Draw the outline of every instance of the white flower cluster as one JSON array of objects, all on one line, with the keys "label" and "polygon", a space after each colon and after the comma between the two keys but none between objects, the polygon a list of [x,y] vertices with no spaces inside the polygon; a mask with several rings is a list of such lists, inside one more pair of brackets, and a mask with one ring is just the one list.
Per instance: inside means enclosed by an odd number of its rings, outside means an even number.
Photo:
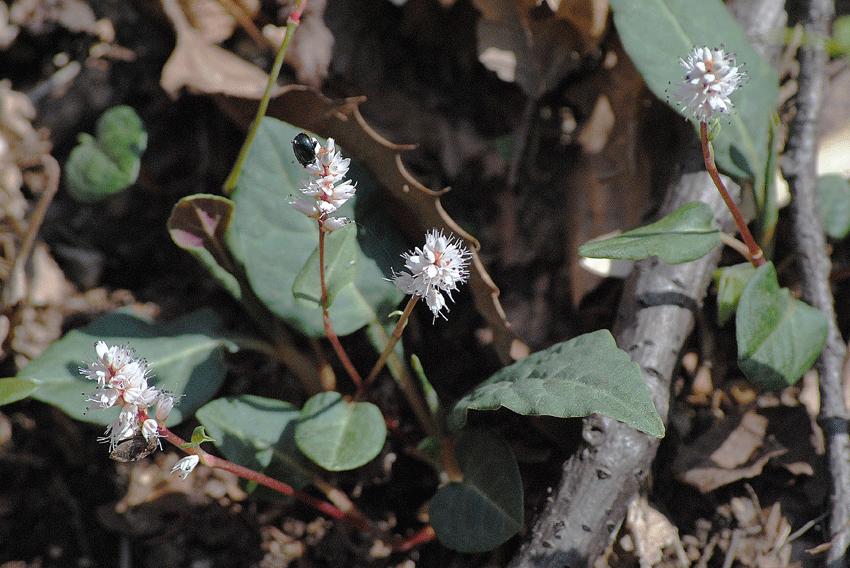
[{"label": "white flower cluster", "polygon": [[350,159],[344,157],[335,150],[334,141],[331,137],[323,148],[316,140],[309,138],[314,146],[315,159],[302,161],[302,156],[298,157],[306,171],[315,177],[301,183],[302,196],[290,203],[297,211],[318,221],[322,230],[328,232],[335,230],[351,221],[344,217],[331,217],[347,200],[354,196],[356,189],[354,182],[344,179],[349,169]]},{"label": "white flower cluster", "polygon": [[[103,340],[94,344],[98,359],[79,370],[86,378],[96,381],[98,385],[88,400],[92,403],[91,407],[104,409],[119,405],[121,409],[119,416],[108,425],[104,437],[99,440],[110,443],[110,451],[118,461],[133,461],[140,457],[146,446],[148,455],[158,445],[159,425],[163,425],[174,404],[175,400],[173,396],[148,385],[148,376],[147,362],[143,359],[136,359],[134,351],[126,346],[108,346]],[[133,450],[130,441],[142,436],[148,445],[142,445],[141,449]],[[127,452],[135,452],[122,457],[117,457],[116,448],[124,453],[123,448],[117,448],[122,441],[127,444]],[[148,410],[157,403],[155,418],[149,417]]]},{"label": "white flower cluster", "polygon": [[458,284],[466,281],[468,274],[467,266],[472,253],[461,246],[461,241],[450,235],[446,237],[435,229],[426,234],[425,246],[404,254],[406,272],[395,274],[393,280],[400,291],[424,298],[435,317],[442,314],[442,310],[446,309],[446,303],[442,291],[451,299],[451,292],[457,289]]},{"label": "white flower cluster", "polygon": [[680,58],[680,62],[686,71],[684,82],[676,84],[680,87],[673,94],[679,103],[684,104],[687,109],[699,121],[707,123],[717,112],[729,114],[733,105],[728,97],[739,87],[744,76],[735,65],[733,54],[726,54],[722,48],[694,47],[686,61]]}]

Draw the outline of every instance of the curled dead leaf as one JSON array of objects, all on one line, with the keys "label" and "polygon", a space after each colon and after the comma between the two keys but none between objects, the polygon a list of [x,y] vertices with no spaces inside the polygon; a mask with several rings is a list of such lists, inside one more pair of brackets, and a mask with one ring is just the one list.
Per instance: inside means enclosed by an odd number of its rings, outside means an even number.
[{"label": "curled dead leaf", "polygon": [[[206,41],[212,43],[219,43],[227,39],[232,35],[237,23],[236,19],[225,7],[222,2],[215,0],[180,0],[180,5],[190,24],[201,36]],[[243,10],[246,14],[255,15],[259,7],[259,0],[240,0],[239,5],[231,6],[232,10]]]},{"label": "curled dead leaf", "polygon": [[[261,69],[207,40],[191,26],[176,0],[161,0],[165,11],[175,27],[177,38],[175,49],[164,66],[160,82],[164,90],[174,97],[183,86],[202,93],[218,93],[250,99],[261,99],[268,85],[268,75]],[[281,92],[280,87],[275,87],[273,94]]]}]

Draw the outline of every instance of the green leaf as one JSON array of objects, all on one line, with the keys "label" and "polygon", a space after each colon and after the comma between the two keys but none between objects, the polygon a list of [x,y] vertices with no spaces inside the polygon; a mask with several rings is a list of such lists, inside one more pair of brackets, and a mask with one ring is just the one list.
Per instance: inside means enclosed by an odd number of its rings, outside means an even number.
[{"label": "green leaf", "polygon": [[503,438],[483,429],[471,428],[462,430],[455,441],[454,450],[455,458],[464,475],[463,482],[451,482],[439,488],[429,505],[429,519],[438,539],[447,547],[463,552],[482,552],[490,550],[503,543],[519,531],[523,523],[523,490],[518,467],[512,450]]},{"label": "green leaf", "polygon": [[[332,305],[339,292],[354,281],[356,274],[356,265],[358,253],[356,239],[357,233],[355,225],[349,224],[325,236],[325,276],[328,295],[328,306]],[[293,296],[304,305],[314,309],[321,309],[321,285],[319,267],[319,253],[318,245],[295,280],[293,287]]]},{"label": "green leaf", "polygon": [[[684,80],[684,71],[679,62],[679,58],[685,58],[694,46],[723,47],[726,52],[733,52],[739,67],[743,64],[747,79],[731,98],[735,106],[734,114],[729,116],[730,125],[724,125],[714,144],[717,164],[732,175],[754,179],[757,187],[761,185],[767,159],[767,146],[770,115],[776,104],[778,89],[778,77],[769,64],[755,51],[741,28],[731,16],[720,0],[610,0],[614,21],[621,40],[627,52],[649,87],[660,100],[668,100],[668,90],[674,90],[676,84]],[[681,114],[686,115],[678,105],[672,105]]]},{"label": "green leaf", "polygon": [[781,118],[775,110],[771,113],[768,140],[768,152],[762,184],[753,186],[753,196],[757,207],[755,229],[757,233],[756,238],[765,248],[769,248],[773,238],[779,214],[778,193],[776,178],[776,168],[778,156],[778,139],[782,134]]},{"label": "green leaf", "polygon": [[[227,238],[230,251],[241,264],[255,293],[273,313],[307,335],[320,336],[325,334],[321,310],[308,308],[297,302],[291,293],[295,280],[318,243],[317,223],[294,210],[287,202],[300,195],[299,181],[308,176],[292,156],[291,141],[300,130],[272,118],[263,118],[247,157],[233,199],[235,208]],[[341,290],[330,311],[337,335],[346,335],[376,319],[383,323],[404,296],[387,280],[401,263],[399,256],[407,248],[390,226],[381,189],[368,175],[361,165],[352,161],[349,177],[357,181],[357,195],[339,210],[338,215],[356,219],[358,226],[368,227],[358,237],[359,250],[355,283]]]},{"label": "green leaf", "polygon": [[455,429],[459,429],[466,421],[468,410],[493,410],[504,407],[524,415],[546,415],[560,417],[583,417],[596,412],[624,422],[641,431],[660,438],[664,436],[664,425],[653,404],[637,363],[631,362],[625,352],[617,348],[613,338],[608,330],[599,330],[556,345],[531,355],[499,371],[468,393],[455,405],[451,418]]},{"label": "green leaf", "polygon": [[232,257],[227,252],[225,237],[233,214],[234,205],[232,201],[220,196],[200,194],[183,197],[173,208],[167,223],[167,227],[173,241],[180,247],[192,253],[236,299],[241,300],[243,295],[239,282],[233,274],[234,269]]},{"label": "green leaf", "polygon": [[579,248],[578,253],[583,256],[593,258],[606,258],[636,260],[656,255],[669,264],[676,264],[691,261],[704,256],[720,243],[720,232],[712,227],[713,211],[709,205],[701,202],[694,202],[685,205],[679,209],[655,223],[626,232],[619,236],[599,241],[587,242]]},{"label": "green leaf", "polygon": [[836,18],[832,23],[833,32],[833,36],[827,43],[827,47],[830,57],[847,56],[850,52],[850,16],[845,15]]},{"label": "green leaf", "polygon": [[[298,449],[294,441],[294,426],[301,414],[299,410],[288,402],[251,395],[214,399],[196,412],[196,417],[215,440],[215,444],[228,460],[265,474],[299,488],[309,485],[315,474],[313,465]],[[257,484],[249,484],[249,490],[253,490]]]},{"label": "green leaf", "polygon": [[117,106],[106,111],[98,120],[96,126],[96,138],[86,134],[79,135],[79,145],[72,151],[65,168],[67,188],[72,197],[82,202],[92,202],[107,198],[125,189],[134,183],[139,173],[140,158],[147,146],[147,134],[140,119],[133,109],[127,106]]},{"label": "green leaf", "polygon": [[834,239],[843,239],[850,231],[850,182],[844,176],[837,174],[828,174],[818,177],[817,184],[820,206],[820,213],[827,234]]},{"label": "green leaf", "polygon": [[717,298],[718,312],[717,317],[718,325],[724,325],[736,311],[740,297],[746,285],[757,270],[748,262],[716,270],[714,277],[718,290]]},{"label": "green leaf", "polygon": [[295,428],[295,440],[301,451],[322,467],[331,471],[342,471],[356,468],[367,463],[377,456],[383,447],[386,437],[386,424],[378,407],[369,402],[347,402],[338,392],[324,392],[316,395],[308,400],[301,412],[301,418]]},{"label": "green leaf", "polygon": [[9,404],[26,398],[39,390],[39,385],[31,380],[22,379],[15,377],[10,377],[6,378],[0,378],[0,405]]},{"label": "green leaf", "polygon": [[190,442],[181,444],[181,449],[194,448],[199,447],[202,443],[209,442],[215,442],[215,439],[208,436],[204,426],[197,426],[193,431]]},{"label": "green leaf", "polygon": [[37,384],[38,390],[32,393],[32,397],[57,406],[74,418],[105,425],[118,415],[117,409],[87,411],[87,394],[95,390],[96,384],[84,378],[78,370],[87,362],[96,359],[94,344],[101,339],[110,345],[129,344],[136,352],[136,356],[146,358],[151,375],[148,384],[180,396],[167,421],[168,426],[179,423],[212,397],[224,379],[225,369],[223,358],[224,341],[215,336],[220,324],[216,316],[210,310],[202,310],[188,315],[167,325],[158,325],[129,314],[120,312],[104,316],[84,329],[71,331],[48,347],[44,353],[19,372],[17,378]]},{"label": "green leaf", "polygon": [[822,350],[827,334],[827,322],[825,316],[818,310],[790,296],[788,288],[779,289],[775,268],[771,262],[758,268],[741,295],[736,318],[739,366],[751,382],[764,389],[778,389],[795,384],[812,365]]},{"label": "green leaf", "polygon": [[410,354],[411,368],[419,380],[422,387],[426,403],[432,415],[438,419],[445,414],[441,406],[438,395],[426,375],[420,360],[416,354]]}]

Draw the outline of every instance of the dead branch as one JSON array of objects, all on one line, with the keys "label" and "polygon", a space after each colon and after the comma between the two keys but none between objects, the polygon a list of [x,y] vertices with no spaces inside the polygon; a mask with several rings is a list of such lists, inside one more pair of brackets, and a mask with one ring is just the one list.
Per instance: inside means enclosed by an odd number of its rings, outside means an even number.
[{"label": "dead branch", "polygon": [[[583,431],[584,445],[565,465],[560,485],[553,493],[530,534],[530,538],[510,564],[511,568],[553,568],[589,566],[604,549],[625,516],[627,506],[646,476],[660,441],[620,422],[594,414],[585,420]],[[671,266],[653,258],[638,262],[624,290],[614,334],[620,347],[641,365],[643,375],[660,415],[666,419],[669,403],[671,377],[684,341],[690,332],[720,255],[719,248],[697,261]],[[685,172],[670,188],[660,216],[666,215],[687,203],[701,200],[712,206],[718,220],[727,231],[731,227],[732,219],[703,165],[701,150],[695,139],[685,158]],[[731,180],[725,180],[734,198],[740,190]]]},{"label": "dead branch", "polygon": [[827,340],[817,364],[820,378],[821,409],[818,421],[824,431],[829,469],[832,480],[830,535],[836,541],[827,554],[827,566],[845,566],[845,550],[850,540],[850,533],[844,529],[850,519],[850,439],[848,435],[848,411],[845,405],[841,383],[842,367],[846,352],[835,318],[833,298],[829,283],[831,263],[826,251],[826,241],[818,210],[816,182],[817,121],[826,87],[826,54],[824,44],[834,12],[832,0],[810,0],[804,3],[806,9],[802,24],[807,38],[797,53],[800,66],[795,116],[791,122],[782,169],[791,191],[794,228],[799,263],[805,288],[804,299],[825,314],[829,323]]}]

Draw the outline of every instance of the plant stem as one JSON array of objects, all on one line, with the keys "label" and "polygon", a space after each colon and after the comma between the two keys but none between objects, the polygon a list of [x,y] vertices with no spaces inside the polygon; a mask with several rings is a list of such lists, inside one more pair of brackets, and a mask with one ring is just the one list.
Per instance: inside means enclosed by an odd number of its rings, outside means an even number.
[{"label": "plant stem", "polygon": [[[432,415],[426,402],[422,396],[421,391],[413,381],[408,373],[402,373],[395,377],[399,386],[411,407],[420,425],[428,436],[442,437],[441,432]],[[398,321],[384,350],[367,378],[357,393],[356,398],[363,398],[380,371],[384,366],[387,360],[393,353],[395,347],[400,339],[415,305],[420,298],[416,295],[412,295]]]},{"label": "plant stem", "polygon": [[744,243],[727,233],[721,232],[720,234],[722,243],[738,252],[748,260],[746,261],[752,262],[752,258],[750,252]]},{"label": "plant stem", "polygon": [[38,234],[50,205],[58,190],[61,177],[61,169],[55,158],[49,154],[45,154],[40,158],[47,178],[46,188],[32,214],[20,247],[16,252],[11,263],[11,269],[7,281],[9,285],[5,287],[0,295],[0,307],[4,308],[15,303],[22,298],[14,296],[23,291],[13,285],[18,276],[22,277],[28,260],[35,244]]},{"label": "plant stem", "polygon": [[704,159],[707,170],[733,217],[743,240],[747,247],[750,256],[749,261],[757,268],[765,263],[763,252],[756,242],[736,204],[729,194],[721,179],[715,163],[712,146],[708,138],[707,122],[700,122],[700,135]]},{"label": "plant stem", "polygon": [[322,227],[322,219],[319,219],[319,262],[321,289],[321,303],[323,314],[323,322],[326,335],[328,339],[331,343],[336,353],[358,390],[359,392],[363,387],[363,380],[348,356],[335,333],[330,315],[328,311],[328,297],[325,276],[324,254],[325,232]]},{"label": "plant stem", "polygon": [[363,385],[363,390],[368,389],[382,368],[393,351],[395,346],[401,338],[403,331],[407,324],[413,309],[420,297],[416,295],[412,295],[409,301],[399,319],[389,341],[379,359],[376,363]]},{"label": "plant stem", "polygon": [[228,471],[244,479],[258,483],[283,494],[294,498],[333,518],[365,532],[386,543],[391,544],[398,542],[396,538],[382,530],[368,519],[352,504],[350,508],[344,511],[329,503],[297,490],[285,483],[245,467],[212,455],[198,447],[183,448],[185,441],[165,427],[160,427],[159,431],[162,437],[175,446],[189,454],[197,455],[202,463],[210,467]]},{"label": "plant stem", "polygon": [[264,95],[260,102],[257,113],[250,127],[249,132],[232,169],[224,184],[223,190],[225,195],[229,195],[234,191],[246,157],[268,107],[272,91],[276,85],[286,52],[292,40],[296,29],[300,23],[301,15],[306,4],[307,0],[297,0],[294,12],[288,17],[285,37],[275,59]]}]

